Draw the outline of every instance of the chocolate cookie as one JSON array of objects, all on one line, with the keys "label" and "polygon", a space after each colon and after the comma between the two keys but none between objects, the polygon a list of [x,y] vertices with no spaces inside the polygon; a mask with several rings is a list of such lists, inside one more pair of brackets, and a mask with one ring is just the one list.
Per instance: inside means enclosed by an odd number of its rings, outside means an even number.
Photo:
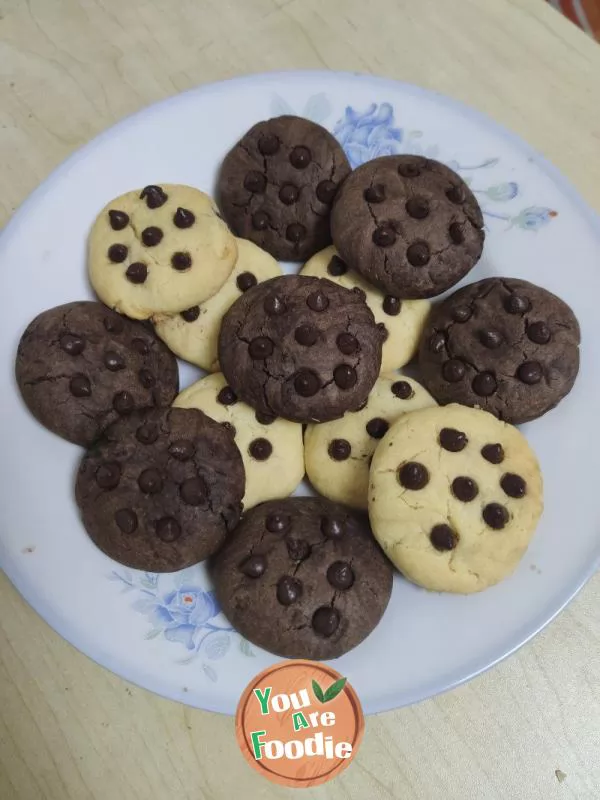
[{"label": "chocolate cookie", "polygon": [[572,388],[579,369],[579,355],[580,329],[576,318],[567,304],[549,291],[526,281],[516,279],[489,278],[467,286],[451,295],[432,312],[421,341],[419,359],[422,381],[431,394],[442,404],[453,402],[484,408],[503,420],[517,424],[536,419],[558,404]]},{"label": "chocolate cookie", "polygon": [[99,303],[89,302],[73,302],[44,311],[31,322],[21,337],[16,358],[16,379],[23,398],[32,414],[47,428],[71,442],[84,446],[90,445],[107,425],[137,409],[168,406],[178,392],[178,369],[176,359],[148,326],[125,318]]},{"label": "chocolate cookie", "polygon": [[308,120],[292,116],[283,116],[255,124],[225,157],[220,173],[218,187],[220,205],[226,220],[237,235],[251,240],[279,259],[294,261],[305,260],[330,243],[330,210],[337,188],[350,172],[349,164],[340,145],[327,130]]},{"label": "chocolate cookie", "polygon": [[135,413],[111,426],[82,460],[76,482],[76,498],[86,530],[97,546],[113,559],[132,568],[158,572],[176,571],[203,560],[216,551],[239,520],[245,485],[244,470],[240,454],[229,432],[198,410],[175,408]]},{"label": "chocolate cookie", "polygon": [[237,396],[265,416],[279,416],[298,422],[326,421],[340,416],[348,410],[358,410],[366,400],[379,372],[383,336],[363,298],[363,293],[345,289],[327,280],[295,275],[287,275],[266,281],[244,293],[225,315],[219,339],[219,358],[226,380]]},{"label": "chocolate cookie", "polygon": [[286,658],[330,659],[340,656],[359,644],[378,624],[388,604],[392,587],[392,568],[373,539],[366,517],[321,498],[298,497],[263,503],[250,511],[215,560],[214,576],[217,596],[226,615],[237,630],[255,644]]},{"label": "chocolate cookie", "polygon": [[376,286],[395,298],[404,299],[424,298],[438,295],[457,283],[480,259],[484,241],[483,218],[477,200],[461,177],[440,162],[415,156],[383,156],[368,162],[356,169],[344,183],[335,200],[331,218],[332,237],[342,259]]}]

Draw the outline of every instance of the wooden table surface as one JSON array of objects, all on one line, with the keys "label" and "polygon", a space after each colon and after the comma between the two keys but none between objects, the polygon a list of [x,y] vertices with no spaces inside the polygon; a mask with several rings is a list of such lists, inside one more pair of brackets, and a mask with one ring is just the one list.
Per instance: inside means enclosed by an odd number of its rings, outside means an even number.
[{"label": "wooden table surface", "polygon": [[[541,0],[105,0],[0,0],[0,211],[4,222],[33,188],[72,151],[131,111],[198,84],[243,73],[290,68],[328,68],[369,72],[417,83],[469,102],[523,136],[557,165],[600,212],[600,48]],[[368,718],[363,746],[350,770],[329,784],[306,792],[309,797],[411,800],[548,800],[570,798],[598,800],[600,793],[600,579],[597,575],[558,620],[516,655],[468,685],[418,706]],[[246,765],[236,745],[232,719],[179,706],[126,683],[81,655],[44,624],[0,574],[0,800],[226,800],[244,792],[245,798],[290,798],[294,790],[272,787]]]}]

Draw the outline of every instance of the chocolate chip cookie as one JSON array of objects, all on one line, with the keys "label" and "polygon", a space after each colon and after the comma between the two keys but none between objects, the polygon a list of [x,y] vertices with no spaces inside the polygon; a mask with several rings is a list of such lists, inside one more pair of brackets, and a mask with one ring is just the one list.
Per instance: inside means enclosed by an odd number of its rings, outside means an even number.
[{"label": "chocolate chip cookie", "polygon": [[334,419],[349,410],[357,410],[366,400],[380,370],[382,335],[361,293],[345,289],[327,280],[295,275],[287,275],[266,281],[244,293],[225,315],[219,339],[219,358],[224,375],[235,394],[263,415],[278,416],[301,423]]},{"label": "chocolate chip cookie", "polygon": [[484,408],[503,420],[516,424],[536,419],[558,404],[571,390],[579,370],[580,329],[575,315],[567,304],[549,291],[526,281],[510,278],[489,278],[460,289],[434,309],[425,329],[420,346],[419,363],[423,383],[440,403],[454,402]]},{"label": "chocolate chip cookie", "polygon": [[111,426],[82,460],[76,480],[76,497],[87,532],[98,547],[114,560],[133,568],[157,572],[175,571],[202,561],[218,549],[239,520],[245,481],[242,459],[230,433],[198,410],[176,408],[135,413]]},{"label": "chocolate chip cookie", "polygon": [[236,235],[253,241],[276,258],[291,261],[303,261],[330,243],[330,213],[333,200],[340,184],[350,172],[349,164],[340,145],[327,130],[308,120],[292,116],[282,116],[255,124],[225,157],[220,173],[218,187],[220,206],[227,221]]},{"label": "chocolate chip cookie", "polygon": [[331,218],[332,239],[342,259],[382,291],[401,300],[436,296],[457,283],[480,259],[484,242],[483,219],[477,200],[461,177],[440,162],[420,157],[403,155],[379,157],[358,167],[343,184],[335,200]]},{"label": "chocolate chip cookie", "polygon": [[500,581],[513,571],[526,551],[542,511],[542,480],[536,457],[518,429],[498,420],[487,412],[453,404],[442,408],[431,408],[405,414],[392,426],[375,452],[370,473],[369,514],[374,534],[390,559],[408,579],[431,590],[464,593],[478,592]]},{"label": "chocolate chip cookie", "polygon": [[168,406],[178,392],[178,369],[176,359],[148,326],[125,318],[99,303],[82,301],[69,303],[44,311],[31,322],[21,337],[16,357],[16,379],[23,398],[32,414],[46,427],[63,438],[83,446],[89,446],[108,424],[139,409]]},{"label": "chocolate chip cookie", "polygon": [[214,574],[217,596],[225,614],[240,633],[255,644],[286,658],[330,659],[340,656],[362,642],[379,622],[388,604],[392,587],[392,569],[372,537],[366,518],[341,506],[319,498],[298,497],[264,503],[250,511],[215,560]]}]

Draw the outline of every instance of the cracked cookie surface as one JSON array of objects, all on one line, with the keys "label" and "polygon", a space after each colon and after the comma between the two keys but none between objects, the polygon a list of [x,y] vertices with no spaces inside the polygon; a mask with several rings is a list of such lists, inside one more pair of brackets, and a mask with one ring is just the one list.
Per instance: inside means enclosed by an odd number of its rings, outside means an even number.
[{"label": "cracked cookie surface", "polygon": [[373,539],[366,516],[320,498],[299,497],[264,503],[250,511],[215,559],[214,574],[217,596],[225,614],[237,630],[250,641],[274,653],[289,658],[329,659],[340,656],[362,642],[379,622],[388,604],[392,588],[392,568]]},{"label": "cracked cookie surface", "polygon": [[65,304],[42,312],[28,326],[20,339],[16,361],[16,380],[26,405],[39,422],[58,435],[76,444],[88,446],[98,437],[103,429],[119,418],[140,409],[169,406],[178,391],[178,369],[176,359],[148,326],[128,319],[98,303],[81,301]]},{"label": "cracked cookie surface", "polygon": [[239,520],[245,480],[242,459],[230,433],[222,426],[196,409],[171,408],[137,413],[112,425],[82,459],[76,481],[76,498],[86,530],[97,546],[113,559],[132,568],[160,572],[176,571],[204,560],[218,549]]},{"label": "cracked cookie surface", "polygon": [[234,266],[237,254],[235,238],[219,216],[211,199],[201,191],[185,185],[160,184],[129,192],[114,199],[103,209],[93,225],[88,242],[88,268],[90,281],[99,298],[108,306],[135,319],[147,319],[160,312],[173,313],[180,312],[211,297],[221,288]]},{"label": "cracked cookie surface", "polygon": [[350,172],[350,167],[342,148],[335,138],[321,126],[308,120],[292,116],[282,116],[255,124],[232,149],[224,159],[219,175],[218,188],[220,206],[227,221],[236,235],[253,241],[276,258],[291,261],[304,261],[331,242],[330,225],[331,206],[340,184]]},{"label": "cracked cookie surface", "polygon": [[401,300],[432,297],[444,292],[468,273],[480,258],[484,242],[483,217],[476,198],[461,177],[440,162],[416,156],[401,155],[379,157],[358,167],[343,184],[335,200],[331,218],[332,238],[341,258],[384,292]]},{"label": "cracked cookie surface", "polygon": [[420,373],[424,384],[440,403],[456,402],[485,409],[501,419],[516,424],[536,419],[558,404],[570,391],[578,374],[580,331],[576,317],[568,305],[549,291],[526,281],[512,278],[489,278],[467,286],[454,293],[433,310],[423,333],[419,355]]},{"label": "cracked cookie surface", "polygon": [[388,557],[408,579],[430,590],[463,593],[477,592],[502,580],[514,570],[527,549],[543,508],[541,473],[536,457],[519,430],[483,411],[453,404],[411,412],[402,416],[389,430],[375,452],[370,473],[369,498],[369,515],[374,534]]},{"label": "cracked cookie surface", "polygon": [[358,410],[366,400],[380,370],[382,335],[361,293],[345,289],[327,280],[296,275],[287,275],[266,281],[244,293],[224,316],[219,342],[219,360],[225,377],[237,396],[261,413],[304,423],[334,419],[349,410]]}]

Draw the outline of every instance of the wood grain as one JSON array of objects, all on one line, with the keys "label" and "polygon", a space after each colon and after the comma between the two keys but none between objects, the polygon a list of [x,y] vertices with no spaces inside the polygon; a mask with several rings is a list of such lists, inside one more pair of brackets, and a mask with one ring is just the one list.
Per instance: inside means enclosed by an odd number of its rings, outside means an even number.
[{"label": "wood grain", "polygon": [[[0,220],[4,222],[31,190],[74,149],[128,113],[194,85],[243,73],[290,68],[328,68],[369,72],[414,82],[469,102],[527,139],[568,175],[591,205],[600,211],[600,47],[539,0],[199,0],[0,0]],[[558,620],[519,653],[469,685],[414,707],[368,719],[364,741],[352,767],[330,784],[306,792],[309,797],[329,799],[459,800],[597,800],[600,794],[600,582],[597,576]],[[295,797],[294,790],[271,786],[248,767],[236,745],[233,720],[183,707],[126,684],[72,649],[35,615],[3,576],[0,580],[0,799],[5,800],[223,800],[240,795],[255,799]]]}]

